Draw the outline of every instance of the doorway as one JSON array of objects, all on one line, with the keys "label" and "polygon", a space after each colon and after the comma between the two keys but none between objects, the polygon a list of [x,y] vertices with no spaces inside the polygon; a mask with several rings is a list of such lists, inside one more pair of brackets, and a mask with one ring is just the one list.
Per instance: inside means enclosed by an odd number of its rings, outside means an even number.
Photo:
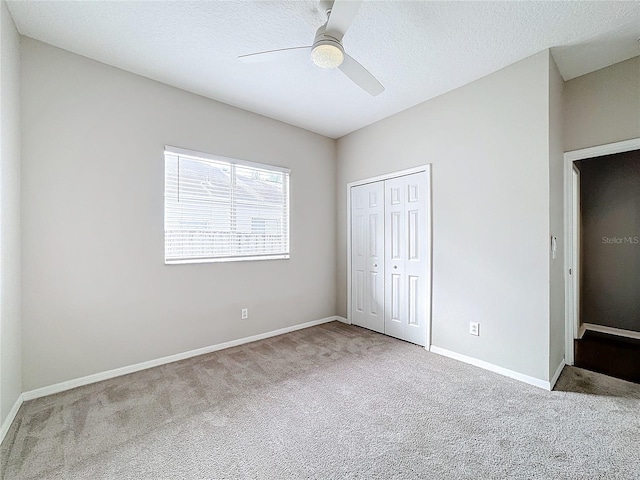
[{"label": "doorway", "polygon": [[565,363],[634,381],[640,381],[640,368],[630,369],[640,351],[640,270],[636,264],[640,264],[640,207],[638,196],[640,181],[640,138],[623,142],[565,153],[565,170],[566,292]]},{"label": "doorway", "polygon": [[431,194],[430,165],[367,179],[348,184],[348,243],[347,248],[348,270],[348,319],[350,323],[429,348],[431,336]]}]

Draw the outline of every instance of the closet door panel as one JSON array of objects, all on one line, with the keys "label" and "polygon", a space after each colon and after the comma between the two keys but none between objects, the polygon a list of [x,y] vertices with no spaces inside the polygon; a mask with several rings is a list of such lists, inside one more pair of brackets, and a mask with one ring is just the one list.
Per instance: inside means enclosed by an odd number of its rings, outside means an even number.
[{"label": "closet door panel", "polygon": [[427,254],[426,236],[427,230],[426,173],[418,173],[385,181],[385,213],[386,225],[385,236],[387,243],[385,269],[386,308],[385,315],[385,333],[392,336],[424,346],[426,342],[426,308],[427,284],[426,280]]},{"label": "closet door panel", "polygon": [[352,286],[352,305],[351,320],[354,324],[383,333],[384,329],[384,265],[383,261],[384,253],[384,186],[382,182],[377,182],[351,188]]},{"label": "closet door panel", "polygon": [[404,340],[424,346],[426,344],[427,318],[426,308],[428,291],[428,283],[426,278],[428,262],[427,255],[427,200],[426,173],[422,172],[405,177],[406,200],[405,205],[406,231],[406,242],[407,248],[404,260],[407,286],[407,317],[404,323],[403,336]]},{"label": "closet door panel", "polygon": [[403,322],[406,317],[406,279],[404,273],[404,258],[406,254],[405,230],[406,226],[404,207],[406,194],[404,186],[404,177],[385,180],[385,298],[385,321],[384,330],[387,335],[403,338]]}]

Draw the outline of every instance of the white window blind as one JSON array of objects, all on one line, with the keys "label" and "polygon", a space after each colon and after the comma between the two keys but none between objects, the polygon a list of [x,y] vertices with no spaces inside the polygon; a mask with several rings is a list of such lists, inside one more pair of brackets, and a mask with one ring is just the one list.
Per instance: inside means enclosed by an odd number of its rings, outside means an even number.
[{"label": "white window blind", "polygon": [[171,147],[165,147],[165,263],[191,263],[200,262],[289,258],[289,169],[247,162]]}]

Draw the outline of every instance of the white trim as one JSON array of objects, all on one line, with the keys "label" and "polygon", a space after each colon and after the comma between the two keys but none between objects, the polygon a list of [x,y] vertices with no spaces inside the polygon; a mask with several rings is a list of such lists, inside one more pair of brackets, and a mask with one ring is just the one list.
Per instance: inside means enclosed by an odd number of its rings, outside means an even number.
[{"label": "white trim", "polygon": [[190,150],[182,148],[165,145],[163,152],[183,157],[189,157],[198,160],[207,160],[219,162],[225,162],[264,170],[280,172],[290,174],[292,170],[287,168],[273,165],[254,162],[202,152]]},{"label": "white trim", "polygon": [[208,263],[219,263],[243,261],[281,260],[290,259],[290,254],[270,254],[251,256],[241,256],[219,257],[203,257],[199,258],[177,259],[178,260],[170,259],[165,259],[165,265],[178,265],[185,264]]},{"label": "white trim", "polygon": [[578,150],[570,151],[565,153],[565,160],[571,162],[584,159],[593,158],[640,149],[640,138],[638,138],[609,144],[596,146]]},{"label": "white trim", "polygon": [[566,152],[564,158],[564,231],[564,261],[565,295],[565,360],[568,365],[574,365],[574,349],[573,342],[575,333],[573,324],[574,314],[574,303],[575,299],[573,281],[572,275],[568,273],[573,267],[572,263],[574,254],[573,247],[573,161],[568,160]]},{"label": "white trim", "polygon": [[636,339],[640,339],[640,332],[627,330],[618,328],[588,323],[584,323],[582,326],[580,338],[583,336],[586,330],[598,332],[628,338]]},{"label": "white trim", "polygon": [[583,324],[582,324],[579,329],[577,336],[577,339],[582,339],[586,331],[586,326]]},{"label": "white trim", "polygon": [[415,167],[367,178],[347,183],[346,190],[347,196],[347,259],[347,323],[351,325],[351,306],[352,300],[351,296],[352,288],[351,265],[351,188],[353,187],[400,177],[410,175],[416,173],[426,172],[427,177],[426,184],[428,192],[426,211],[427,219],[427,268],[426,277],[427,281],[426,316],[426,332],[425,349],[429,351],[431,344],[432,316],[432,285],[433,269],[432,265],[433,255],[432,243],[433,235],[432,212],[432,183],[431,164],[426,164]]},{"label": "white trim", "polygon": [[346,317],[349,324],[352,324],[351,315],[352,306],[352,283],[351,260],[352,251],[351,250],[351,189],[352,185],[348,182],[346,187],[347,209],[347,226],[346,233],[347,231],[346,240],[347,244],[346,253],[347,279],[347,308]]},{"label": "white trim", "polygon": [[574,351],[573,338],[581,338],[580,332],[584,333],[582,329],[574,326],[576,297],[579,293],[574,290],[572,275],[568,274],[570,267],[574,274],[577,266],[573,264],[574,251],[573,226],[574,222],[573,207],[573,161],[593,158],[640,149],[640,138],[623,141],[568,152],[564,154],[565,171],[564,175],[565,197],[565,290],[565,360],[568,365],[574,365]]},{"label": "white trim", "polygon": [[430,164],[427,164],[416,167],[414,167],[407,169],[403,170],[380,175],[359,180],[350,182],[347,185],[347,191],[349,192],[351,187],[377,182],[409,175],[426,171],[430,168]]},{"label": "white trim", "polygon": [[553,376],[550,381],[550,386],[549,390],[553,390],[557,381],[561,374],[566,364],[564,359],[563,359],[558,366]]},{"label": "white trim", "polygon": [[580,312],[581,266],[580,262],[581,256],[581,239],[580,234],[581,230],[580,217],[581,208],[580,193],[580,172],[572,163],[572,189],[574,190],[572,194],[572,233],[572,258],[570,259],[572,263],[572,286],[574,294],[573,299],[573,339],[580,328],[580,321],[581,317]]},{"label": "white trim", "polygon": [[425,346],[426,351],[431,351],[432,341],[433,295],[433,187],[431,165],[427,165],[427,186],[428,190],[427,201],[427,228],[428,230],[426,238],[427,244],[427,270],[426,274],[427,288],[426,309],[427,321],[426,330],[427,340]]},{"label": "white trim", "polygon": [[565,307],[565,360],[568,365],[574,365],[574,339],[579,338],[580,325],[579,304],[579,291],[580,261],[579,251],[580,247],[579,236],[579,228],[575,213],[580,209],[579,200],[580,176],[579,171],[572,161],[565,164],[566,173],[565,200],[565,266],[565,290],[566,294]]},{"label": "white trim", "polygon": [[19,395],[11,409],[8,414],[0,429],[0,445],[4,440],[5,436],[9,430],[21,406],[24,401],[24,394]]},{"label": "white trim", "polygon": [[502,367],[471,357],[447,350],[443,348],[432,345],[430,349],[431,352],[447,357],[508,377],[546,390],[551,390],[551,383],[537,378],[533,377]]},{"label": "white trim", "polygon": [[336,320],[343,323],[350,325],[351,325],[351,322],[346,318],[340,316],[336,316]]},{"label": "white trim", "polygon": [[341,317],[331,316],[322,319],[308,322],[264,333],[201,348],[156,359],[136,364],[118,368],[59,383],[29,391],[23,393],[22,398],[26,401],[58,393],[75,388],[143,370],[205,354],[241,345],[276,336],[338,320]]}]

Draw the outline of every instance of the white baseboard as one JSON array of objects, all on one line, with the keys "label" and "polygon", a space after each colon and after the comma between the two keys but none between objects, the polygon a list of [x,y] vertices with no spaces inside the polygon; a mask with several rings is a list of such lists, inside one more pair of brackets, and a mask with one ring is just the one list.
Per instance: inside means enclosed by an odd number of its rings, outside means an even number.
[{"label": "white baseboard", "polygon": [[565,366],[565,359],[563,359],[558,366],[553,376],[550,381],[550,386],[549,390],[553,390],[554,387]]},{"label": "white baseboard", "polygon": [[351,325],[351,323],[347,318],[339,316],[336,316],[335,318],[336,320],[346,324]]},{"label": "white baseboard", "polygon": [[581,324],[579,328],[578,335],[578,339],[582,339],[586,331],[586,329],[585,324]]},{"label": "white baseboard", "polygon": [[581,325],[579,338],[583,338],[584,332],[588,330],[607,334],[636,339],[640,339],[640,332],[633,331],[611,327],[606,326],[587,323]]},{"label": "white baseboard", "polygon": [[16,416],[24,400],[22,393],[16,400],[9,413],[7,417],[0,427],[0,443],[2,443]]},{"label": "white baseboard", "polygon": [[432,345],[429,350],[432,352],[441,355],[466,363],[476,366],[489,371],[503,375],[546,390],[551,390],[551,383],[546,381],[492,364],[488,362],[447,350],[443,348]]},{"label": "white baseboard", "polygon": [[25,392],[22,395],[22,399],[26,401],[50,395],[86,385],[147,369],[189,358],[245,344],[264,339],[284,334],[337,320],[341,322],[341,317],[332,316],[321,319],[268,332],[197,349],[156,359],[94,374]]}]

